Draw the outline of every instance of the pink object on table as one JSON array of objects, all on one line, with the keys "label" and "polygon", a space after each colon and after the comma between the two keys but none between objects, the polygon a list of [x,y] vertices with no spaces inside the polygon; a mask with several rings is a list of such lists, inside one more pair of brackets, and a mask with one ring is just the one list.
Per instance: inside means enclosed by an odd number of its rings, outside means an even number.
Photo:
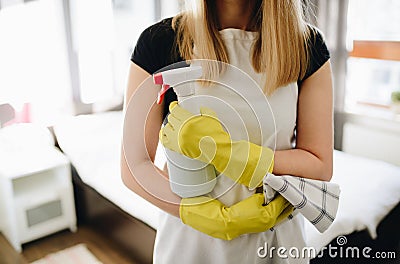
[{"label": "pink object on table", "polygon": [[21,110],[20,111],[16,111],[14,108],[14,118],[2,125],[5,126],[6,126],[18,123],[30,123],[31,121],[31,107],[30,103],[24,103],[24,104]]}]

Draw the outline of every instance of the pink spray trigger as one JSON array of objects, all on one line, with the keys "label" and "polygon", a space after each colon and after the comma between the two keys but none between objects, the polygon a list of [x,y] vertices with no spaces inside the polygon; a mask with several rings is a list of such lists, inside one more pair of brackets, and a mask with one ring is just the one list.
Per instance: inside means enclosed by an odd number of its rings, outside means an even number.
[{"label": "pink spray trigger", "polygon": [[164,95],[166,92],[170,87],[168,84],[164,84],[162,73],[157,73],[153,75],[153,78],[154,84],[158,85],[162,85],[162,87],[158,94],[157,103],[157,104],[161,104],[163,100],[164,96]]},{"label": "pink spray trigger", "polygon": [[157,100],[157,104],[161,104],[163,100],[165,94],[170,87],[169,85],[165,84],[163,84],[161,90],[159,91]]},{"label": "pink spray trigger", "polygon": [[153,75],[153,78],[154,84],[158,85],[162,85],[164,84],[163,79],[161,71],[160,73],[157,73]]}]

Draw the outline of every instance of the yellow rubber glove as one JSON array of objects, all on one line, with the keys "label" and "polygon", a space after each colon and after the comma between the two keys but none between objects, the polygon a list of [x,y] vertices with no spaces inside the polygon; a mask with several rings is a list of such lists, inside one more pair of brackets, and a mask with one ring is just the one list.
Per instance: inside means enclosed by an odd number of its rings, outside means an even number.
[{"label": "yellow rubber glove", "polygon": [[213,165],[217,171],[229,177],[235,181],[254,189],[262,184],[262,179],[268,172],[272,172],[274,152],[269,148],[260,146],[244,140],[236,141],[232,141],[229,135],[223,128],[214,111],[204,107],[200,109],[201,115],[194,115],[188,111],[180,107],[176,102],[172,102],[169,107],[170,111],[168,118],[168,122],[160,131],[160,141],[165,147],[191,158],[197,159]]},{"label": "yellow rubber glove", "polygon": [[243,234],[263,232],[271,228],[289,216],[293,209],[292,205],[279,194],[267,205],[263,206],[264,200],[264,195],[260,193],[256,193],[248,198],[230,207],[227,207],[217,200],[207,197],[202,196],[193,198],[183,198],[180,207],[180,217],[182,222],[201,232],[216,238],[227,240],[231,240]]}]

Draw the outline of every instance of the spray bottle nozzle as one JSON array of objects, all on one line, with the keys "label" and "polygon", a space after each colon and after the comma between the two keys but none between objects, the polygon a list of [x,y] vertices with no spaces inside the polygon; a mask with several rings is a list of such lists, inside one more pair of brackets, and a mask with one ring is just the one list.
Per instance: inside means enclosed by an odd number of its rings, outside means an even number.
[{"label": "spray bottle nozzle", "polygon": [[165,71],[154,74],[153,77],[154,84],[162,85],[162,87],[158,94],[157,104],[161,104],[165,94],[170,87],[177,85],[184,82],[196,80],[202,76],[202,70],[201,66],[189,66],[191,67],[186,67],[175,69]]}]

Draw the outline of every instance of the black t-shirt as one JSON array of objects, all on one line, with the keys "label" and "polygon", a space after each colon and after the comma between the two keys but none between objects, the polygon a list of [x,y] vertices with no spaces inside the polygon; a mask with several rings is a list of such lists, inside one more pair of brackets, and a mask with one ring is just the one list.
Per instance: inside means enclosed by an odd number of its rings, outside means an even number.
[{"label": "black t-shirt", "polygon": [[[161,69],[165,70],[171,64],[183,61],[183,60],[179,55],[179,53],[175,44],[175,32],[172,27],[172,18],[167,18],[145,29],[140,36],[137,42],[131,57],[131,61],[146,71],[150,74],[153,74]],[[300,88],[301,82],[306,79],[318,70],[330,57],[330,55],[321,33],[316,29],[312,27],[309,48],[310,59],[306,74],[303,79],[297,81]],[[177,99],[173,89],[169,89],[165,95],[164,100],[164,118],[168,110],[169,103]]]}]

